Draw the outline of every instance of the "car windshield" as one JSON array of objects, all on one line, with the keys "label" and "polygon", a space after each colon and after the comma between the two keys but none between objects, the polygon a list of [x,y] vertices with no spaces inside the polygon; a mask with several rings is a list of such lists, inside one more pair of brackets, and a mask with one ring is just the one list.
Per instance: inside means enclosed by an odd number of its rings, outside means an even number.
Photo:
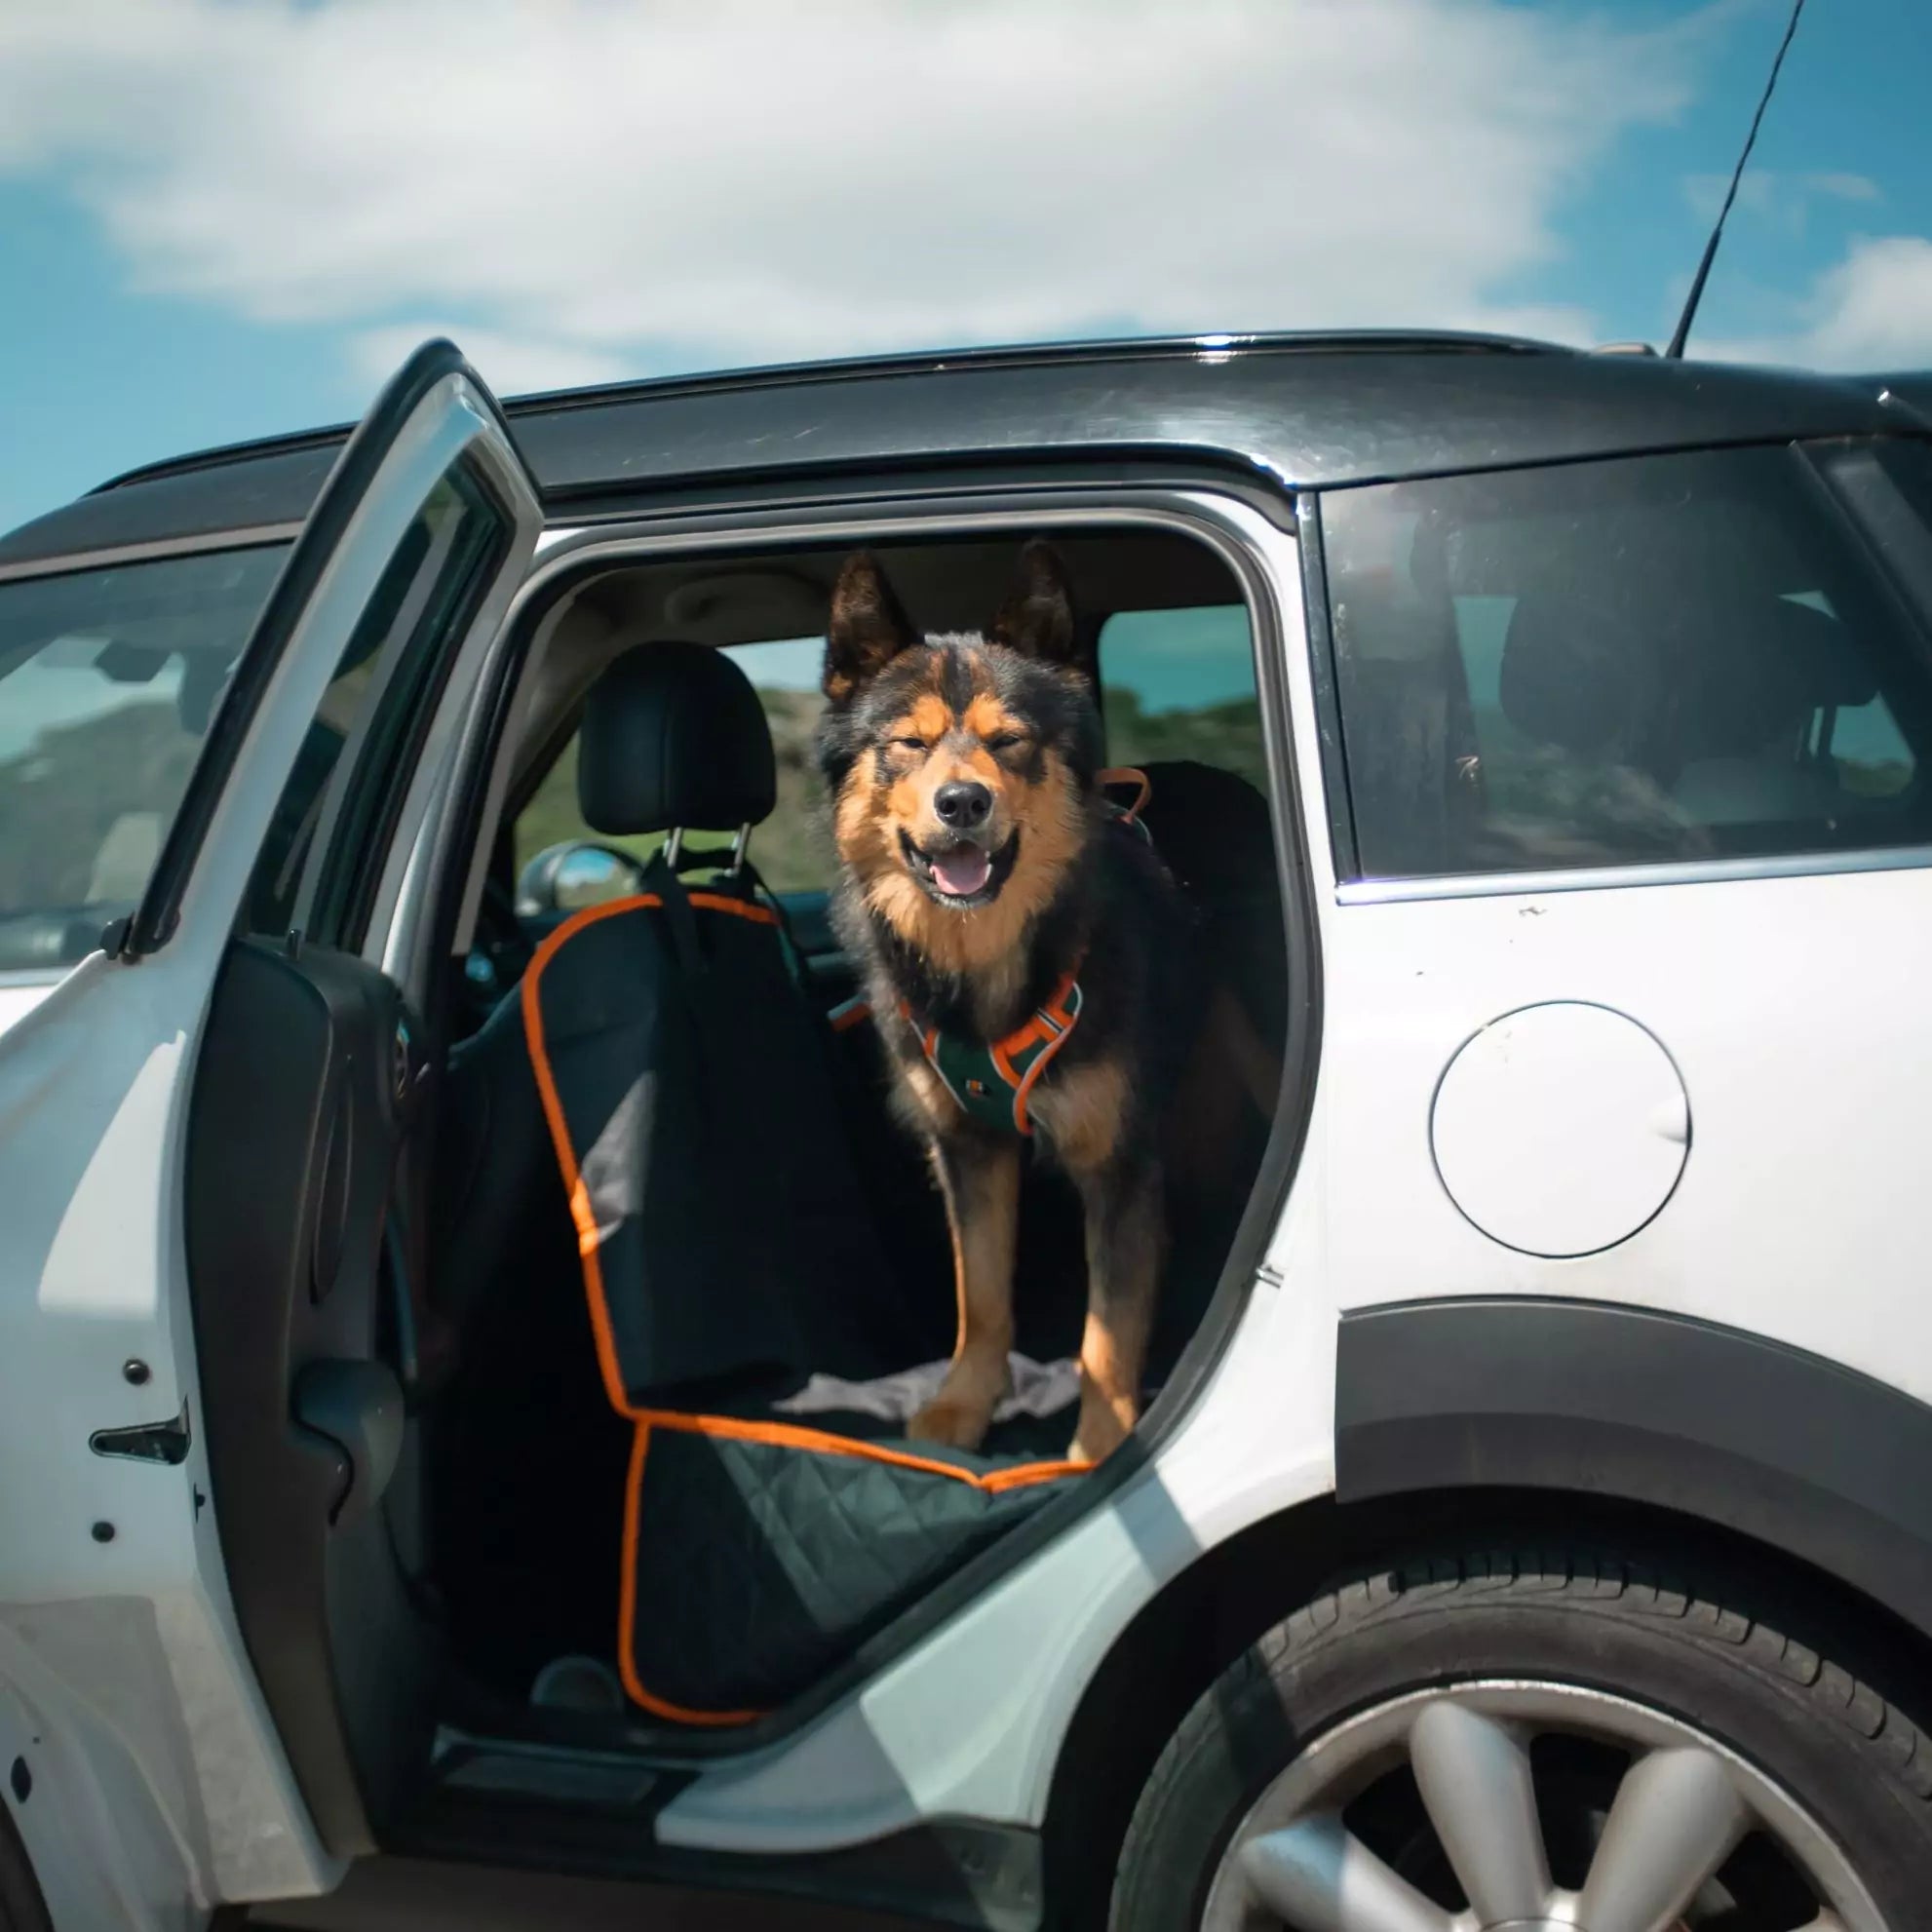
[{"label": "car windshield", "polygon": [[133,910],[145,887],[223,693],[287,550],[281,544],[132,562],[0,583],[0,972],[58,970],[97,947],[104,924]]}]

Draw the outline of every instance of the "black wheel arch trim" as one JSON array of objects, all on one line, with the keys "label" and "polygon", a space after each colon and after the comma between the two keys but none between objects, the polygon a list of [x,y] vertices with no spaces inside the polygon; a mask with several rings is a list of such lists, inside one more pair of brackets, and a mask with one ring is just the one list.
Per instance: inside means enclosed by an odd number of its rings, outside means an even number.
[{"label": "black wheel arch trim", "polygon": [[1343,1505],[1420,1491],[1471,1488],[1562,1491],[1651,1506],[1717,1525],[1795,1557],[1874,1602],[1932,1640],[1932,1405],[1831,1361],[1737,1329],[1636,1307],[1569,1299],[1499,1297],[1409,1302],[1344,1313],[1339,1324],[1335,1393],[1336,1499]]}]

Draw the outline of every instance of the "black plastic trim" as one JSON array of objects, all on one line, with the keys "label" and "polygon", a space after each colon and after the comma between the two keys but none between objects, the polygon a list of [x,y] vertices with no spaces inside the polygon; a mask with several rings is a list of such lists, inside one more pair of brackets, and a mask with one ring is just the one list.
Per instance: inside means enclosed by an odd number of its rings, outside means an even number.
[{"label": "black plastic trim", "polygon": [[[551,1879],[601,1878],[638,1887],[639,1923],[646,1923],[649,1893],[673,1886],[710,1892],[721,1906],[732,1895],[761,1897],[772,1919],[782,1926],[799,1907],[819,1906],[979,1932],[1036,1932],[1043,1919],[1043,1846],[1037,1832],[969,1820],[939,1820],[847,1849],[817,1854],[731,1855],[658,1846],[635,1804],[602,1804],[577,1797],[546,1803],[444,1789],[400,1830],[391,1850],[405,1857],[542,1874]],[[373,1887],[391,1857],[380,1857],[358,1869],[358,1879]],[[562,1922],[533,1916],[532,1927]]]},{"label": "black plastic trim", "polygon": [[1306,627],[1321,766],[1335,878],[1353,879],[1359,872],[1358,847],[1339,702],[1318,491],[1303,491],[1296,500]]},{"label": "black plastic trim", "polygon": [[1490,1488],[1572,1492],[1653,1506],[1713,1523],[1803,1561],[1932,1635],[1932,1406],[1835,1363],[1736,1329],[1623,1305],[1526,1297],[1410,1302],[1345,1314],[1340,1322],[1336,1376],[1336,1495],[1343,1504],[1410,1492]]},{"label": "black plastic trim", "polygon": [[[348,439],[273,586],[205,742],[140,905],[130,923],[119,957],[132,959],[153,952],[173,935],[184,890],[208,829],[283,652],[308,605],[354,515],[404,426],[434,386],[452,374],[462,374],[490,408],[488,392],[452,343],[440,339],[426,343],[410,357]],[[498,410],[497,417],[506,439],[511,435]]]},{"label": "black plastic trim", "polygon": [[[769,1717],[731,1731],[697,1731],[636,1723],[629,1739],[652,1763],[685,1765],[749,1754],[793,1734],[920,1641],[1121,1488],[1190,1410],[1233,1333],[1298,1167],[1312,1105],[1322,1017],[1322,966],[1307,837],[1300,811],[1287,676],[1287,639],[1276,632],[1271,598],[1255,630],[1256,678],[1271,772],[1271,802],[1292,976],[1282,1095],[1259,1173],[1216,1291],[1169,1383],[1135,1436],[1085,1480],[1012,1529],[863,1645],[841,1668]],[[692,518],[638,533],[658,542],[673,534],[700,542],[727,535],[733,547],[767,548],[801,523],[836,519],[869,520],[1055,517],[1076,526],[1083,513],[1140,508],[1170,519],[1174,532],[1239,555],[1229,565],[1252,610],[1261,560],[1230,533],[1204,534],[1196,507],[1174,500],[1180,488],[1245,501],[1241,493],[1199,481],[1161,491],[1098,484],[1051,492],[1016,487],[908,503],[895,494],[811,507],[781,501],[764,514]],[[625,530],[588,530],[579,544],[551,553],[540,584],[514,613],[512,638],[491,666],[493,716],[505,716],[505,696],[543,613],[574,586],[624,564],[602,547],[621,544]],[[470,788],[467,812],[486,785],[495,738],[462,782]],[[466,1722],[475,1730],[511,1719],[526,1730],[531,1714],[522,1708],[492,1717],[480,1709]],[[1293,529],[1292,503],[1277,496],[1272,522]],[[439,933],[453,930],[453,915],[445,905],[431,925]],[[1287,602],[1299,588],[1292,579],[1273,587]],[[453,873],[443,890],[459,897],[463,880]]]}]

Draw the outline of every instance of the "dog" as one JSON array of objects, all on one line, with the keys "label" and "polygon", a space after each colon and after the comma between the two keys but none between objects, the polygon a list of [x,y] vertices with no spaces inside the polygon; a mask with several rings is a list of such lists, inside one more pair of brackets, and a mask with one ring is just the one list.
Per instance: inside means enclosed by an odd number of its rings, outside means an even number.
[{"label": "dog", "polygon": [[956,1349],[940,1389],[908,1425],[913,1439],[975,1449],[1007,1387],[1022,1152],[1027,1140],[1070,1177],[1083,1202],[1088,1278],[1079,1410],[1068,1461],[1091,1465],[1118,1447],[1135,1425],[1167,1235],[1161,1132],[1200,1031],[1203,997],[1190,910],[1142,833],[1110,804],[1101,781],[1103,735],[1096,691],[1080,659],[1072,597],[1058,554],[1039,542],[1024,549],[1014,589],[985,633],[916,634],[871,555],[847,559],[831,599],[819,746],[841,869],[831,908],[836,933],[857,962],[887,1051],[896,1111],[928,1147],[951,1229],[958,1305]]}]

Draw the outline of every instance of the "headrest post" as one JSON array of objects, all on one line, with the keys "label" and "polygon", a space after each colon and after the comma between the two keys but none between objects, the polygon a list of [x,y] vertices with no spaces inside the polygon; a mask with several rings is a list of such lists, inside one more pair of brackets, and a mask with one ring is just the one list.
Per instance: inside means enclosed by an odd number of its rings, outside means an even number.
[{"label": "headrest post", "polygon": [[734,876],[741,871],[745,864],[752,825],[748,822],[741,825],[734,838],[729,870]]},{"label": "headrest post", "polygon": [[680,857],[683,834],[683,827],[672,827],[669,831],[664,849],[665,862],[669,869],[675,873]]}]

